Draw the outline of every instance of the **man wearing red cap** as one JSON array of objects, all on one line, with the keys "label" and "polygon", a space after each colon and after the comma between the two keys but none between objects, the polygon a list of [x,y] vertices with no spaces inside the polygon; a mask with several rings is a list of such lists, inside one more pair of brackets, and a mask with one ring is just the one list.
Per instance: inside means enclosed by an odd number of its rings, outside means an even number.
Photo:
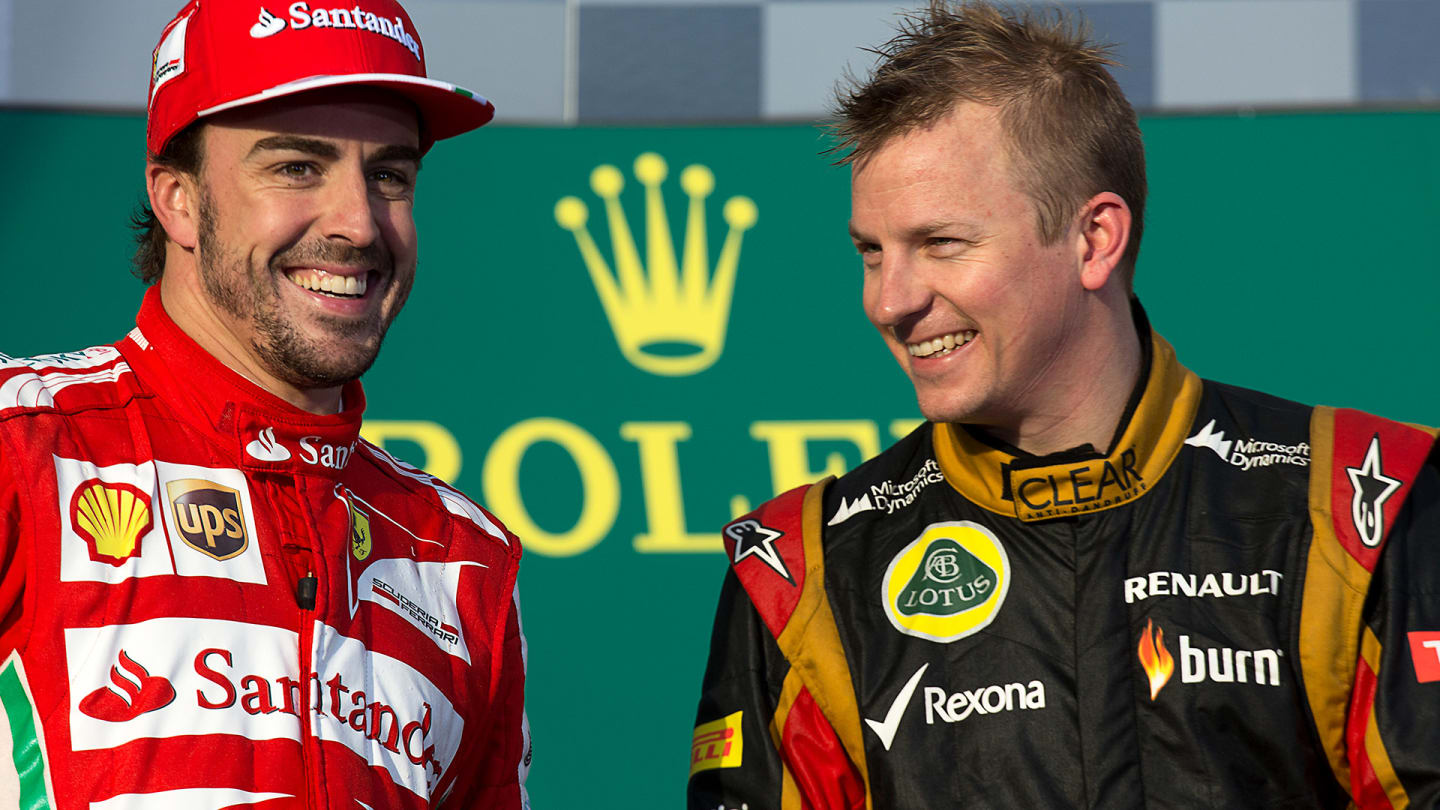
[{"label": "man wearing red cap", "polygon": [[148,108],[147,208],[142,221],[136,274],[150,284],[133,331],[114,345],[0,363],[0,750],[0,794],[26,808],[445,807],[525,808],[530,745],[523,704],[524,654],[515,581],[521,545],[499,522],[456,490],[358,438],[365,398],[358,377],[369,367],[415,276],[417,244],[412,208],[420,159],[435,141],[478,128],[494,115],[491,103],[458,87],[427,78],[422,44],[406,12],[392,0],[369,0],[345,9],[293,2],[280,15],[254,3],[192,0],[165,29],[155,51]]}]

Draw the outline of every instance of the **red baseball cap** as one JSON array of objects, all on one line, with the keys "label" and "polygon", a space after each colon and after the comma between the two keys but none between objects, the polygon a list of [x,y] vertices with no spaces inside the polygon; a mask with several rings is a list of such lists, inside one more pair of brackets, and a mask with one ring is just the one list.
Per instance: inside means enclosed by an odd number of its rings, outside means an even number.
[{"label": "red baseball cap", "polygon": [[421,118],[421,149],[428,150],[435,140],[451,137],[485,125],[493,117],[494,107],[488,100],[456,85],[427,78],[423,48],[410,18],[396,0],[343,0],[350,8],[329,7],[340,0],[293,1],[277,15],[269,11],[286,0],[191,0],[165,28],[153,55],[147,118],[147,149],[158,155],[173,136],[201,116],[309,90],[344,85],[374,86],[396,91],[417,105]]}]

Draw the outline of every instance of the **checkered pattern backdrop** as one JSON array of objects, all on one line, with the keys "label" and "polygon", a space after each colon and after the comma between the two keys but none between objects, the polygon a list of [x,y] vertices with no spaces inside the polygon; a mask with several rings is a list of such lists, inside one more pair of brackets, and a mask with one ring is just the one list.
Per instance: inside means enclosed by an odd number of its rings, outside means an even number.
[{"label": "checkered pattern backdrop", "polygon": [[[836,80],[847,70],[863,74],[871,58],[861,49],[887,40],[899,11],[920,4],[834,0],[680,0],[642,4],[629,0],[409,0],[405,3],[425,39],[432,74],[472,87],[496,101],[501,121],[526,123],[729,122],[811,119],[825,114]],[[1354,105],[1433,105],[1440,101],[1440,7],[1436,0],[1113,0],[1059,4],[1082,11],[1101,40],[1118,43],[1116,54],[1125,67],[1116,74],[1138,110],[1161,111],[1246,107],[1342,107]],[[137,110],[144,104],[150,51],[160,28],[182,0],[0,0],[0,104]],[[254,0],[257,9],[268,4],[279,14],[289,0]]]}]

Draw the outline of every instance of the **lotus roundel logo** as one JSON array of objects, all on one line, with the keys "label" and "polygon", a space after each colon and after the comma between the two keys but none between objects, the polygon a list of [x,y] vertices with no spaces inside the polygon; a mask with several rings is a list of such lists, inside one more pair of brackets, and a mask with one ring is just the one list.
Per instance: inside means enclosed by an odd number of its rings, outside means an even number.
[{"label": "lotus roundel logo", "polygon": [[1010,584],[1010,568],[1004,547],[994,533],[980,524],[968,521],[933,523],[891,560],[882,582],[882,596],[885,612],[892,625],[904,634],[946,643],[970,636],[987,626],[998,616]]},{"label": "lotus roundel logo", "polygon": [[110,671],[111,686],[100,687],[81,700],[78,707],[83,714],[96,719],[111,722],[122,722],[134,719],[142,714],[162,708],[174,700],[176,693],[170,682],[163,677],[151,676],[146,668],[132,658],[122,649]]},{"label": "lotus roundel logo", "polygon": [[758,221],[758,209],[750,197],[731,196],[721,209],[728,231],[711,274],[707,235],[706,201],[715,188],[715,175],[706,165],[688,165],[680,174],[680,187],[689,199],[682,253],[677,254],[661,187],[670,172],[666,162],[658,153],[646,152],[634,160],[634,176],[644,188],[646,243],[643,258],[619,198],[626,184],[619,168],[607,164],[596,167],[590,175],[590,188],[602,201],[608,223],[614,268],[605,258],[588,230],[589,209],[581,199],[569,195],[558,201],[554,211],[555,222],[572,233],[623,356],[636,368],[663,376],[689,376],[708,369],[722,355],[743,236]]}]

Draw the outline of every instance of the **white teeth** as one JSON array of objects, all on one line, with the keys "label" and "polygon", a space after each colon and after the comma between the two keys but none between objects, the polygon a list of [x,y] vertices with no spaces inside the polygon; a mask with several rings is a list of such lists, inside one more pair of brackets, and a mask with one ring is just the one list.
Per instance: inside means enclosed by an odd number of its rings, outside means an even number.
[{"label": "white teeth", "polygon": [[290,273],[286,276],[298,286],[309,290],[344,296],[363,296],[368,286],[368,274],[352,276],[342,276],[315,269],[302,269]]},{"label": "white teeth", "polygon": [[966,330],[952,333],[932,339],[907,344],[907,350],[912,356],[919,357],[942,356],[966,344],[976,336],[977,332],[973,330]]}]

